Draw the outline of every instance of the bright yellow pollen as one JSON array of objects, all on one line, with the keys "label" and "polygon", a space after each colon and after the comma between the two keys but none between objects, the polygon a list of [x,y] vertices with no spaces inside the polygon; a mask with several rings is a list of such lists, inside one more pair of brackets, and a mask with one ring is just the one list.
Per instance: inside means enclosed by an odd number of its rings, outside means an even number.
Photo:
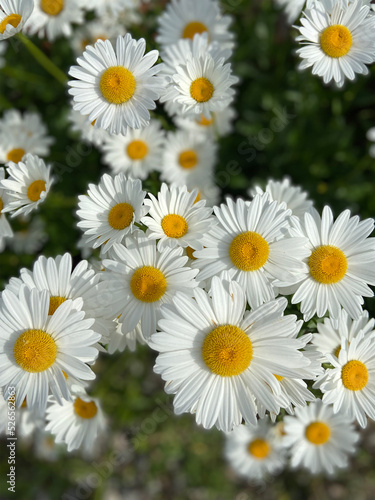
[{"label": "bright yellow pollen", "polygon": [[59,15],[58,14],[63,10],[64,6],[64,0],[41,0],[40,8],[48,15],[53,16]]},{"label": "bright yellow pollen", "polygon": [[310,273],[314,280],[320,283],[327,284],[331,284],[336,283],[342,280],[346,273],[348,266],[347,260],[345,255],[339,248],[328,245],[322,245],[314,250],[309,258],[308,264],[310,268]]},{"label": "bright yellow pollen", "polygon": [[235,237],[232,242],[229,249],[229,255],[232,262],[236,267],[243,271],[254,271],[260,269],[267,261],[269,254],[269,246],[265,239],[262,236],[255,232],[244,232]]},{"label": "bright yellow pollen", "polygon": [[246,333],[238,327],[233,325],[224,325],[216,328],[207,335],[203,343],[202,350],[202,356],[206,365],[212,372],[221,376],[226,377],[238,375],[245,371],[250,365],[253,355],[252,343]]},{"label": "bright yellow pollen", "polygon": [[162,272],[158,269],[151,266],[143,266],[134,272],[130,282],[130,287],[133,294],[137,299],[143,302],[150,303],[160,300],[167,288],[167,282]]},{"label": "bright yellow pollen", "polygon": [[356,391],[361,390],[367,385],[369,376],[367,367],[361,361],[353,360],[348,362],[343,366],[341,376],[344,387],[352,391]]},{"label": "bright yellow pollen", "polygon": [[323,51],[329,56],[333,58],[338,58],[346,55],[349,51],[352,45],[352,37],[351,33],[348,28],[342,25],[334,25],[326,28],[321,35],[320,40],[320,44]]},{"label": "bright yellow pollen", "polygon": [[94,401],[86,402],[81,399],[82,398],[77,397],[73,405],[75,413],[80,417],[86,419],[90,419],[94,417],[97,413],[97,407]]},{"label": "bright yellow pollen", "polygon": [[198,162],[198,157],[195,151],[191,150],[187,150],[182,152],[179,156],[179,163],[182,168],[186,169],[190,169],[195,168]]},{"label": "bright yellow pollen", "polygon": [[46,190],[46,186],[45,182],[41,180],[39,180],[32,182],[29,186],[27,192],[27,196],[31,202],[36,202],[41,199],[39,198],[41,197],[41,193]]},{"label": "bright yellow pollen", "polygon": [[19,14],[10,14],[1,21],[0,26],[0,33],[3,34],[9,24],[15,28],[17,28],[22,18]]},{"label": "bright yellow pollen", "polygon": [[129,226],[133,220],[134,214],[134,209],[130,204],[126,203],[119,203],[112,208],[109,213],[108,218],[109,223],[112,228],[118,230],[122,230]]},{"label": "bright yellow pollen", "polygon": [[257,459],[262,460],[266,458],[269,454],[271,450],[270,446],[269,445],[265,440],[261,439],[255,439],[248,445],[248,449],[249,453]]},{"label": "bright yellow pollen", "polygon": [[2,211],[2,210],[4,206],[2,198],[0,196],[0,215]]},{"label": "bright yellow pollen", "polygon": [[321,445],[325,443],[329,440],[331,432],[329,427],[323,422],[316,421],[308,425],[305,431],[305,435],[307,440],[316,445]]},{"label": "bright yellow pollen", "polygon": [[282,376],[274,374],[275,378],[279,381],[283,380],[285,378]]},{"label": "bright yellow pollen", "polygon": [[21,148],[17,148],[10,150],[7,154],[7,161],[11,161],[15,163],[19,163],[22,159],[25,154],[26,154],[25,150]]},{"label": "bright yellow pollen", "polygon": [[197,122],[199,125],[207,127],[212,125],[214,121],[214,118],[208,119],[203,115],[202,114],[199,120],[197,120]]},{"label": "bright yellow pollen", "polygon": [[194,21],[189,23],[185,26],[182,36],[182,38],[188,38],[192,40],[193,40],[195,34],[201,34],[208,31],[207,27],[202,23],[198,21]]},{"label": "bright yellow pollen", "polygon": [[194,253],[195,251],[196,250],[190,247],[187,247],[186,250],[187,255],[190,259],[194,260],[198,259],[193,255]]},{"label": "bright yellow pollen", "polygon": [[100,90],[104,98],[109,102],[115,104],[123,104],[133,97],[136,89],[136,81],[132,73],[127,69],[121,66],[113,66],[104,71],[101,77],[99,85]]},{"label": "bright yellow pollen", "polygon": [[134,140],[128,144],[127,149],[127,153],[129,157],[133,160],[141,160],[143,159],[147,156],[148,152],[148,147],[146,143],[144,141],[140,140]]},{"label": "bright yellow pollen", "polygon": [[66,298],[64,298],[60,296],[51,296],[50,299],[48,315],[53,315],[59,306],[66,301]]},{"label": "bright yellow pollen", "polygon": [[190,87],[190,94],[192,98],[196,101],[201,103],[204,102],[208,102],[213,96],[214,92],[214,88],[211,82],[206,78],[201,77],[193,81]]},{"label": "bright yellow pollen", "polygon": [[188,231],[188,225],[184,217],[176,214],[168,214],[162,219],[161,224],[163,230],[166,236],[172,238],[180,238],[186,235]]},{"label": "bright yellow pollen", "polygon": [[19,336],[14,345],[13,352],[16,363],[25,371],[35,373],[44,371],[50,367],[55,361],[57,353],[57,347],[55,342],[49,334],[41,330],[27,330]]}]

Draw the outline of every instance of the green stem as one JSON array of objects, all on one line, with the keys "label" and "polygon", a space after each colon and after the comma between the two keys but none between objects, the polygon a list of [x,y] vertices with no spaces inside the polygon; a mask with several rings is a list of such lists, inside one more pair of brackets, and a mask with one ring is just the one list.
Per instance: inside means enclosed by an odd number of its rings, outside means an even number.
[{"label": "green stem", "polygon": [[58,68],[33,42],[24,35],[22,33],[18,33],[18,37],[32,55],[43,68],[48,72],[59,82],[64,86],[66,86],[68,79],[65,73]]}]

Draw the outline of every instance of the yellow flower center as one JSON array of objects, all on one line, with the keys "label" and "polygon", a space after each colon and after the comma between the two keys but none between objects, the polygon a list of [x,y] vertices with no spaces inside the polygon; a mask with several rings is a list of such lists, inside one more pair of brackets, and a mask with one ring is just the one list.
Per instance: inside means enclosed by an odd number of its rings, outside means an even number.
[{"label": "yellow flower center", "polygon": [[58,14],[63,10],[64,6],[64,0],[41,0],[40,8],[48,15],[53,16],[59,15]]},{"label": "yellow flower center", "polygon": [[8,25],[15,27],[13,28],[17,28],[22,19],[22,17],[18,14],[10,14],[1,21],[0,26],[0,32],[2,35],[5,31]]},{"label": "yellow flower center", "polygon": [[136,89],[136,81],[132,73],[127,69],[121,66],[113,66],[104,71],[101,77],[99,85],[100,90],[104,98],[109,102],[115,104],[123,104],[133,97]]},{"label": "yellow flower center", "polygon": [[134,214],[134,209],[130,204],[126,203],[119,203],[112,208],[109,213],[108,218],[109,223],[112,228],[118,230],[122,230],[129,226],[133,220]]},{"label": "yellow flower center", "polygon": [[329,427],[324,423],[319,421],[315,421],[308,425],[305,431],[305,435],[307,440],[316,445],[321,445],[325,443],[329,440],[331,432]]},{"label": "yellow flower center", "polygon": [[2,210],[4,206],[2,198],[0,196],[0,215],[2,211]]},{"label": "yellow flower center", "polygon": [[44,371],[50,367],[55,361],[57,353],[57,347],[55,342],[49,334],[41,330],[27,330],[19,336],[14,345],[13,352],[16,363],[25,371],[35,373]]},{"label": "yellow flower center", "polygon": [[347,260],[345,255],[339,248],[328,245],[322,245],[314,250],[309,258],[308,264],[310,268],[310,273],[314,280],[320,283],[327,284],[332,284],[341,281],[346,273],[348,266]]},{"label": "yellow flower center", "polygon": [[333,58],[338,58],[346,55],[349,51],[352,45],[352,37],[351,33],[347,27],[340,25],[334,25],[326,28],[321,35],[320,40],[320,44],[323,51],[329,56]]},{"label": "yellow flower center", "polygon": [[195,34],[201,34],[208,31],[208,28],[202,23],[198,21],[194,21],[189,23],[185,26],[182,36],[182,38],[188,38],[192,40],[193,39]]},{"label": "yellow flower center", "polygon": [[248,446],[248,450],[251,455],[260,460],[262,460],[266,458],[269,454],[271,450],[270,446],[269,445],[265,440],[261,439],[254,439]]},{"label": "yellow flower center", "polygon": [[148,147],[146,143],[144,141],[140,140],[135,140],[131,142],[130,142],[127,147],[127,153],[129,157],[133,160],[141,160],[145,158],[148,153]]},{"label": "yellow flower center", "polygon": [[212,372],[221,376],[226,377],[238,375],[245,371],[250,365],[253,355],[253,350],[251,341],[246,333],[238,327],[233,325],[224,325],[216,328],[207,335],[203,343],[202,350],[202,356],[206,365]]},{"label": "yellow flower center", "polygon": [[31,202],[36,202],[41,199],[39,198],[41,197],[41,193],[46,190],[46,186],[45,181],[39,180],[32,182],[28,188],[27,192],[27,196]]},{"label": "yellow flower center", "polygon": [[214,93],[214,88],[211,82],[206,78],[201,77],[193,81],[190,87],[190,94],[192,98],[196,101],[201,103],[209,101],[212,97]]},{"label": "yellow flower center", "polygon": [[199,120],[197,120],[197,122],[199,125],[207,127],[212,125],[214,121],[214,118],[208,119],[203,115],[202,114]]},{"label": "yellow flower center", "polygon": [[165,235],[171,238],[180,238],[186,235],[188,231],[188,225],[184,217],[176,214],[169,214],[164,217],[161,222],[161,225]]},{"label": "yellow flower center", "polygon": [[182,168],[186,169],[190,169],[195,168],[198,162],[198,156],[194,150],[187,150],[182,152],[179,156],[179,163]]},{"label": "yellow flower center", "polygon": [[193,255],[194,253],[195,251],[196,250],[190,247],[187,247],[186,250],[187,255],[190,259],[194,260],[198,259]]},{"label": "yellow flower center", "polygon": [[137,299],[143,302],[150,303],[160,300],[167,288],[167,282],[162,272],[157,268],[150,266],[143,266],[135,271],[130,281],[130,287],[133,294]]},{"label": "yellow flower center", "polygon": [[361,390],[367,385],[369,376],[367,367],[361,361],[353,360],[348,362],[343,366],[341,376],[344,387],[352,391],[356,391]]},{"label": "yellow flower center", "polygon": [[51,296],[50,299],[48,315],[53,315],[59,306],[66,301],[66,298],[64,298],[60,296]]},{"label": "yellow flower center", "polygon": [[262,267],[267,261],[269,254],[269,246],[265,239],[262,236],[255,232],[244,232],[235,237],[232,242],[229,249],[229,255],[232,262],[236,267],[243,271],[255,271]]},{"label": "yellow flower center", "polygon": [[26,153],[24,149],[20,148],[17,148],[10,150],[7,155],[7,161],[11,161],[15,163],[19,163],[22,159],[25,154]]},{"label": "yellow flower center", "polygon": [[94,401],[86,402],[81,399],[82,398],[77,397],[73,405],[75,413],[80,417],[86,419],[90,419],[94,417],[97,413],[97,407]]}]

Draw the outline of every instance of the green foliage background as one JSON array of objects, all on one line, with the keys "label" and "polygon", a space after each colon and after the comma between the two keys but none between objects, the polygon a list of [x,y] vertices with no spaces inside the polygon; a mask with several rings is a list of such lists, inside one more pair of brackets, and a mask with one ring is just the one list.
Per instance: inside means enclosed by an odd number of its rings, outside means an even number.
[{"label": "green foliage background", "polygon": [[[326,86],[308,71],[298,72],[293,29],[286,25],[283,15],[271,0],[225,0],[222,7],[235,18],[233,27],[237,37],[237,47],[233,59],[234,71],[241,79],[237,100],[238,115],[234,133],[220,142],[217,182],[226,194],[243,197],[254,183],[264,184],[269,177],[279,179],[286,174],[309,192],[319,211],[326,204],[330,204],[336,215],[347,207],[363,218],[375,216],[374,182],[375,160],[368,155],[367,130],[375,124],[374,68],[369,77],[360,77],[340,90]],[[254,498],[286,500],[371,499],[375,497],[375,477],[372,472],[375,443],[375,429],[371,425],[363,435],[363,448],[351,463],[350,468],[331,480],[320,477],[313,478],[306,473],[287,471],[263,486],[250,485],[238,479],[222,460],[223,436],[216,430],[208,432],[197,427],[192,416],[175,417],[171,415],[171,400],[164,394],[162,381],[151,371],[155,354],[145,347],[135,352],[112,356],[102,356],[95,366],[98,377],[92,393],[101,398],[113,436],[107,440],[95,463],[82,459],[78,453],[67,455],[61,452],[59,461],[49,462],[35,458],[31,444],[18,442],[17,457],[17,499],[91,498],[96,499],[187,499],[196,500],[227,499],[246,500]],[[10,40],[6,67],[0,71],[0,111],[10,108],[39,112],[56,140],[49,158],[60,178],[41,209],[49,238],[41,253],[50,257],[69,251],[78,260],[76,219],[74,213],[78,195],[85,192],[88,182],[98,182],[100,175],[106,171],[96,150],[82,144],[77,136],[70,131],[67,119],[69,104],[67,89],[57,82],[34,61],[17,38]],[[62,39],[53,44],[35,39],[35,43],[65,72],[75,62],[68,40]],[[17,276],[20,267],[30,267],[37,256],[15,255],[6,251],[0,255],[0,284],[4,285],[11,276]],[[140,25],[130,30],[134,38],[145,37],[150,49],[155,47],[155,15],[161,12],[163,1],[152,1]],[[8,468],[5,451],[0,470],[0,498],[14,498],[4,481]],[[103,462],[113,460],[114,449],[124,453],[110,472]],[[143,186],[156,194],[159,184],[156,173]],[[77,489],[77,482],[94,476],[95,488]],[[276,119],[281,113],[289,115],[283,126]],[[375,313],[374,300],[368,300],[366,304],[371,314]],[[1,442],[2,457],[6,445]],[[111,496],[116,489],[119,496]]]}]

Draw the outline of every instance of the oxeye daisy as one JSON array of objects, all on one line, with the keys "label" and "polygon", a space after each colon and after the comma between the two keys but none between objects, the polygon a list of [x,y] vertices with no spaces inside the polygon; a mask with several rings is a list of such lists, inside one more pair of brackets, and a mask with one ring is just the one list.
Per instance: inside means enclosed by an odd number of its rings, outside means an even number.
[{"label": "oxeye daisy", "polygon": [[295,229],[292,234],[308,237],[309,256],[305,261],[310,271],[300,283],[297,290],[292,299],[293,304],[301,303],[300,309],[304,316],[304,320],[308,321],[316,314],[321,318],[328,312],[334,318],[338,318],[342,306],[353,320],[358,318],[362,313],[363,296],[372,297],[373,293],[368,284],[375,285],[375,238],[368,238],[374,227],[374,219],[367,219],[361,222],[358,216],[351,217],[350,210],[344,210],[335,221],[331,209],[326,205],[321,218],[316,210],[311,209],[311,213],[306,213],[303,222],[292,218],[292,223]]},{"label": "oxeye daisy", "polygon": [[114,174],[121,172],[125,172],[134,177],[142,180],[146,179],[151,171],[156,170],[160,170],[161,159],[165,140],[165,134],[158,120],[151,120],[148,126],[140,130],[130,130],[126,136],[118,135],[109,135],[104,142],[102,149],[103,153],[103,162],[108,165]]},{"label": "oxeye daisy", "polygon": [[[4,207],[8,202],[8,197],[6,191],[2,188],[0,184],[0,253],[4,249],[5,245],[5,238],[10,238],[14,235],[11,227],[5,215],[2,211]],[[5,173],[4,168],[0,168],[0,183],[5,178]]]},{"label": "oxeye daisy", "polygon": [[61,404],[61,398],[70,399],[70,393],[63,372],[80,380],[91,380],[96,377],[87,364],[95,360],[99,351],[92,345],[101,338],[91,330],[93,319],[84,319],[85,313],[79,309],[82,303],[80,299],[65,301],[53,315],[49,315],[50,297],[47,290],[40,291],[24,285],[20,287],[18,297],[8,289],[2,293],[0,304],[0,387],[3,387],[5,398],[7,398],[9,388],[15,387],[17,407],[21,406],[26,396],[29,408],[38,407],[42,412],[46,408],[49,389]]},{"label": "oxeye daisy", "polygon": [[285,465],[286,461],[286,455],[285,451],[279,444],[273,431],[274,427],[270,423],[266,416],[255,425],[250,424],[238,426],[231,432],[226,435],[224,455],[230,465],[236,474],[246,479],[261,482],[266,479],[270,475],[274,475],[281,472]]},{"label": "oxeye daisy", "polygon": [[240,199],[235,202],[230,199],[219,207],[214,207],[214,213],[219,221],[202,240],[203,249],[195,252],[196,264],[200,271],[197,279],[206,280],[224,270],[230,271],[231,278],[240,283],[247,295],[247,299],[251,307],[256,307],[263,303],[275,298],[276,293],[273,283],[277,280],[283,286],[290,286],[300,281],[308,271],[307,266],[301,260],[310,253],[305,248],[306,239],[290,237],[285,233],[289,226],[288,217],[291,211],[284,209],[285,205],[279,205],[277,201],[270,202],[268,194],[254,196],[252,203],[246,203]]},{"label": "oxeye daisy", "polygon": [[95,121],[95,127],[103,128],[111,133],[126,135],[128,128],[139,129],[148,125],[150,121],[149,110],[156,109],[155,101],[159,98],[162,88],[162,81],[156,75],[160,70],[159,66],[153,66],[160,54],[155,50],[145,54],[146,44],[145,39],[135,40],[128,34],[123,37],[118,36],[115,51],[110,41],[97,41],[94,46],[88,46],[82,57],[77,59],[79,66],[72,66],[68,74],[77,79],[69,82],[70,88],[69,93],[73,95],[74,109],[89,117],[90,122]]},{"label": "oxeye daisy", "polygon": [[196,250],[203,247],[201,242],[205,233],[217,222],[212,216],[212,208],[205,207],[205,200],[195,202],[197,195],[197,191],[188,192],[186,186],[181,187],[175,186],[169,187],[163,182],[157,199],[149,192],[150,200],[145,199],[145,203],[149,208],[149,216],[143,217],[142,221],[148,228],[148,235],[150,239],[158,240],[158,250],[162,251],[165,247],[169,247],[173,248],[179,246],[185,248],[189,247]]},{"label": "oxeye daisy", "polygon": [[212,113],[210,119],[205,118],[203,115],[197,117],[191,116],[187,117],[183,117],[179,115],[175,115],[174,122],[178,128],[198,134],[205,134],[209,135],[214,139],[227,136],[233,131],[233,120],[236,118],[237,114],[235,110],[232,106],[228,106],[222,111]]},{"label": "oxeye daisy", "polygon": [[103,174],[99,185],[89,184],[87,195],[80,195],[77,213],[80,219],[78,225],[84,232],[83,236],[85,243],[93,248],[97,248],[101,246],[104,253],[108,251],[114,243],[120,243],[126,235],[134,231],[134,223],[139,221],[148,211],[144,203],[145,193],[142,189],[141,180],[128,178],[121,172],[113,178],[107,174]]},{"label": "oxeye daisy", "polygon": [[7,190],[8,198],[8,203],[3,209],[4,212],[12,212],[11,217],[14,217],[20,214],[26,215],[38,208],[39,204],[44,201],[54,180],[50,174],[51,167],[46,165],[42,159],[34,155],[28,154],[24,157],[23,162],[16,163],[10,162],[7,165],[7,171],[9,178],[1,181],[0,186]]},{"label": "oxeye daisy", "polygon": [[148,340],[156,330],[159,317],[161,304],[171,301],[177,290],[192,295],[192,290],[198,284],[194,279],[198,271],[185,267],[189,257],[182,255],[182,248],[166,249],[161,253],[157,251],[156,242],[150,239],[139,230],[126,240],[126,246],[116,244],[113,248],[117,256],[116,260],[104,260],[103,264],[105,268],[102,278],[108,282],[108,290],[112,295],[112,308],[114,317],[121,315],[121,332],[126,333],[133,331],[140,321],[143,336]]},{"label": "oxeye daisy", "polygon": [[333,79],[338,87],[342,86],[346,78],[353,80],[356,74],[368,74],[367,64],[373,63],[375,59],[375,17],[370,14],[370,5],[364,5],[361,0],[351,1],[345,0],[328,0],[324,1],[315,0],[304,12],[301,22],[302,26],[297,28],[301,34],[296,40],[305,45],[296,51],[303,60],[300,64],[301,70],[312,66],[312,73],[321,76],[326,84]]},{"label": "oxeye daisy", "polygon": [[9,162],[18,163],[23,160],[26,154],[33,154],[34,146],[35,142],[33,138],[29,136],[23,131],[10,129],[0,133],[0,163],[5,164]]},{"label": "oxeye daisy", "polygon": [[333,404],[333,411],[336,413],[340,411],[349,417],[348,418],[357,420],[360,426],[364,428],[367,424],[366,415],[375,421],[375,335],[361,331],[350,342],[343,337],[341,345],[341,349],[337,357],[330,354],[326,354],[328,361],[333,365],[333,369],[327,369],[324,375],[319,378],[314,386],[319,388],[323,393],[323,402],[326,404]]},{"label": "oxeye daisy", "polygon": [[25,24],[31,15],[34,7],[34,3],[33,0],[0,0],[0,41],[13,36],[22,30]]},{"label": "oxeye daisy", "polygon": [[290,448],[292,468],[303,467],[313,474],[324,473],[332,474],[339,468],[345,468],[348,464],[348,455],[355,453],[355,443],[359,440],[359,435],[355,430],[351,419],[342,413],[334,414],[331,405],[324,405],[320,400],[304,408],[297,408],[294,416],[285,416],[284,421],[284,444]]},{"label": "oxeye daisy", "polygon": [[247,423],[257,424],[255,398],[269,411],[279,412],[279,405],[274,397],[281,393],[280,385],[274,373],[291,377],[298,377],[299,369],[310,366],[310,362],[299,350],[312,338],[308,334],[298,339],[294,338],[301,326],[294,315],[283,316],[288,301],[284,298],[269,302],[250,312],[246,312],[246,297],[239,284],[222,276],[213,278],[210,295],[199,287],[194,290],[194,300],[183,293],[176,293],[172,302],[161,307],[162,318],[159,322],[160,333],[152,335],[149,346],[159,352],[154,369],[166,381],[165,392],[176,395],[173,402],[176,415],[186,412],[195,414],[196,422],[206,428],[216,427],[220,430],[229,431],[240,424],[243,418]]}]

